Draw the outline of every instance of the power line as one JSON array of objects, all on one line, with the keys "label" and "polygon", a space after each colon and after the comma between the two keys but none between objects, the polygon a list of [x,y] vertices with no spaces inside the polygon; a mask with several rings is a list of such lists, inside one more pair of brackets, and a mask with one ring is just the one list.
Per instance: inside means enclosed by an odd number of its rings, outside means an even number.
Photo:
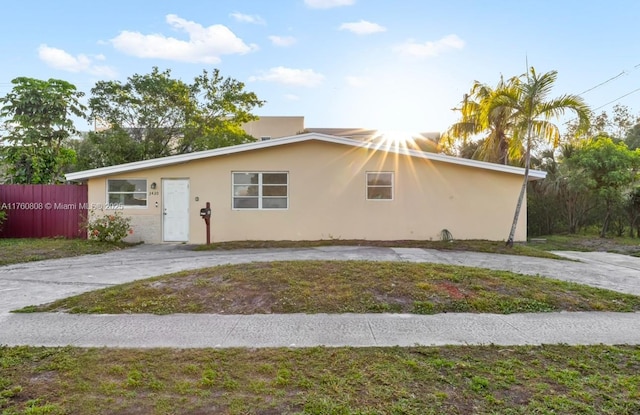
[{"label": "power line", "polygon": [[638,69],[640,69],[640,64],[636,64],[629,70],[623,70],[618,74],[592,87],[587,89],[578,95],[582,95],[598,88],[624,75],[628,75],[629,73]]},{"label": "power line", "polygon": [[[600,109],[616,102],[623,98],[624,98],[637,92],[640,92],[640,88],[637,88],[625,94],[598,107],[591,110],[593,112],[594,112]],[[564,125],[567,125],[576,120],[578,118],[574,118],[565,122],[564,121]],[[636,67],[640,67],[640,63],[639,65],[636,65]]]},{"label": "power line", "polygon": [[618,101],[621,99],[640,91],[640,88],[638,88],[617,98],[613,100],[594,109],[592,110],[595,111],[609,105]]},{"label": "power line", "polygon": [[[617,75],[611,78],[607,79],[607,80],[588,89],[577,95],[582,95],[598,88],[599,87],[604,85],[618,78],[623,75],[627,74],[627,72],[626,71],[622,71]],[[640,65],[637,65],[633,68],[636,68]]]},{"label": "power line", "polygon": [[[618,74],[586,90],[579,94],[579,96],[583,95],[619,78],[624,75],[628,75],[632,71],[636,71],[634,70],[640,69],[640,64],[635,64],[632,69],[628,70],[623,70]],[[625,94],[615,99],[597,107],[591,110],[596,111],[600,109],[618,101],[621,99],[640,91],[640,88],[638,88]]]}]

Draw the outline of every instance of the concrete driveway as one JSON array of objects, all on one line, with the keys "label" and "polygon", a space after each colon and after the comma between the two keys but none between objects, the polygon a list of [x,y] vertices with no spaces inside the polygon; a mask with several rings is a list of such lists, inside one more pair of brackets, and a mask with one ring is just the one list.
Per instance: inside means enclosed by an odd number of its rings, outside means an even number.
[{"label": "concrete driveway", "polygon": [[10,310],[33,304],[39,304],[98,288],[177,271],[218,265],[249,262],[304,259],[327,260],[412,261],[474,266],[551,277],[640,295],[640,259],[613,254],[561,252],[557,253],[577,261],[555,260],[503,255],[440,251],[409,248],[334,247],[203,252],[194,252],[183,246],[143,245],[128,250],[98,255],[37,262],[0,267],[0,344],[12,345],[103,347],[266,347],[357,346],[466,345],[480,344],[529,345],[557,343],[572,344],[640,344],[640,313],[533,313],[508,315],[451,313],[428,316],[401,314],[351,314],[223,315],[71,315],[59,313],[9,314]]},{"label": "concrete driveway", "polygon": [[200,252],[191,250],[183,245],[141,245],[126,250],[102,254],[26,263],[0,267],[0,313],[5,313],[28,305],[41,304],[72,295],[126,282],[179,271],[219,265],[260,261],[297,260],[359,260],[424,262],[471,266],[534,275],[546,276],[567,281],[571,281],[631,294],[640,295],[640,258],[608,253],[555,252],[560,255],[577,261],[555,260],[529,257],[469,252],[442,251],[414,248],[340,247],[328,247],[285,249],[268,249]]}]

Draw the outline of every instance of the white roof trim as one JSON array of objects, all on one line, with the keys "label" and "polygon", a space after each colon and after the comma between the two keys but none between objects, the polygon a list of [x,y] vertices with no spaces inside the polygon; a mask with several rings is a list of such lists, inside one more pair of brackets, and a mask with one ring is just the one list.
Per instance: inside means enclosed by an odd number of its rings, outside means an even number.
[{"label": "white roof trim", "polygon": [[[308,133],[265,141],[259,141],[215,149],[129,163],[88,170],[65,174],[69,182],[104,176],[182,163],[190,161],[260,149],[313,140],[345,145],[358,148],[362,148],[382,151],[442,162],[489,170],[520,175],[524,175],[524,169],[517,167],[455,157],[437,153],[430,153],[394,146],[381,144],[316,133]],[[546,171],[530,170],[529,174],[530,180],[546,178]]]}]

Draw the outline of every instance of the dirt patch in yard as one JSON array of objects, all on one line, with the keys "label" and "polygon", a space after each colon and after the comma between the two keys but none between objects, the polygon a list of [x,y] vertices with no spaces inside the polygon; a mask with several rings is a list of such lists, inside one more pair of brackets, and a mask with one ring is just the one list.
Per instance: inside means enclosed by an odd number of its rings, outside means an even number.
[{"label": "dirt patch in yard", "polygon": [[428,314],[448,312],[502,313],[560,311],[640,311],[640,298],[590,287],[543,278],[483,269],[435,264],[353,261],[281,261],[221,266],[148,279],[91,292],[38,307],[29,307],[27,311],[48,311],[82,313],[151,313],[160,314],[185,313],[250,314],[289,313],[356,313],[389,312]]},{"label": "dirt patch in yard", "polygon": [[530,243],[529,246],[550,250],[569,250],[593,252],[609,252],[635,256],[640,256],[640,239],[622,238],[610,238],[588,237],[572,235],[573,236],[554,236],[548,237],[544,243]]}]

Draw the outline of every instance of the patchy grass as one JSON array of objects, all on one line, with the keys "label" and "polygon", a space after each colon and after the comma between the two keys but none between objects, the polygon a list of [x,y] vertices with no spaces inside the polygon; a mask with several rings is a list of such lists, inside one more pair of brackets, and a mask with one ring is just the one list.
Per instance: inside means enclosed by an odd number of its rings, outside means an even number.
[{"label": "patchy grass", "polygon": [[121,243],[117,244],[77,239],[51,238],[32,238],[14,239],[9,238],[5,239],[0,239],[0,266],[18,263],[76,256],[90,254],[98,254],[121,249],[131,246],[130,244]]},{"label": "patchy grass", "polygon": [[282,261],[220,266],[147,279],[74,296],[42,306],[31,306],[19,311],[25,312],[46,311],[81,313],[153,313],[158,314],[181,313],[254,314],[267,313],[371,313],[380,312],[430,314],[448,312],[501,313],[559,311],[633,311],[640,310],[640,297],[544,278],[476,268],[433,264],[354,261]]},{"label": "patchy grass", "polygon": [[473,240],[433,241],[413,240],[404,240],[386,241],[330,239],[328,240],[302,241],[238,241],[214,243],[210,245],[200,245],[194,248],[199,251],[268,248],[296,248],[330,246],[362,246],[385,247],[405,247],[444,250],[470,251],[516,255],[558,259],[562,259],[538,247],[524,244],[516,244],[511,248],[507,247],[502,241]]},{"label": "patchy grass", "polygon": [[60,348],[0,347],[0,410],[4,414],[205,414],[382,414],[595,414],[640,414],[640,348],[631,346],[610,347],[604,346],[574,347],[559,345],[531,347],[468,347],[350,348],[186,350],[156,349],[145,350]]},{"label": "patchy grass", "polygon": [[636,238],[622,237],[614,237],[600,238],[598,235],[567,234],[563,235],[550,235],[539,238],[547,240],[543,243],[532,243],[529,245],[545,251],[562,250],[585,251],[600,251],[617,253],[636,256],[640,256],[640,239]]}]

